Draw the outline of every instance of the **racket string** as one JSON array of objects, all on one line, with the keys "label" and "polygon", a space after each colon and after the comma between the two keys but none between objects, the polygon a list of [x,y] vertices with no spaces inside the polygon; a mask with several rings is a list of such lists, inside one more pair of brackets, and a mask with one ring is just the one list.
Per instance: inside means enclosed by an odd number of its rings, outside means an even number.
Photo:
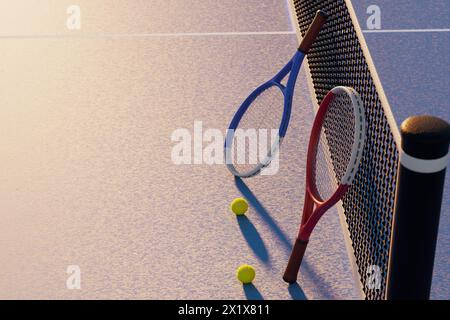
[{"label": "racket string", "polygon": [[282,118],[284,107],[284,95],[278,86],[271,86],[260,93],[250,105],[242,117],[236,130],[232,143],[232,161],[235,168],[239,173],[249,172],[265,159],[270,152],[274,143],[277,143],[278,131]]},{"label": "racket string", "polygon": [[346,173],[350,162],[354,143],[355,123],[353,104],[351,98],[345,93],[337,93],[329,106],[325,116],[320,136],[320,142],[316,154],[313,169],[315,188],[318,196],[323,200],[329,199],[336,190],[342,179]]}]

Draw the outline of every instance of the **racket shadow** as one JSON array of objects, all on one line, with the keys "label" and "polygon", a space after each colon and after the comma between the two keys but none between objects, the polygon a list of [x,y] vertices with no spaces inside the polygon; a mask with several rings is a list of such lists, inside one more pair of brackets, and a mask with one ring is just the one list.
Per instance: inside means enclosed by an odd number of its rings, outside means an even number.
[{"label": "racket shadow", "polygon": [[[289,255],[292,249],[292,245],[289,239],[286,235],[272,218],[269,213],[241,178],[235,176],[235,184],[237,188],[264,221],[272,230],[284,246],[285,250]],[[302,263],[302,272],[306,273],[307,277],[317,284],[321,295],[326,298],[333,298],[332,290],[332,286],[323,279],[309,263],[307,255]],[[293,287],[288,289],[293,299],[297,296],[300,301],[302,296],[306,297],[299,285],[294,283]],[[298,288],[294,287],[297,285]]]},{"label": "racket shadow", "polygon": [[293,300],[307,300],[307,298],[304,292],[297,282],[293,284],[290,284],[288,287],[289,294],[290,294]]},{"label": "racket shadow", "polygon": [[238,216],[237,219],[241,232],[249,246],[257,257],[261,261],[266,264],[270,264],[270,257],[267,249],[265,245],[263,240],[259,234],[259,233],[251,221],[245,216]]},{"label": "racket shadow", "polygon": [[284,247],[286,252],[290,252],[292,248],[292,245],[289,239],[273,219],[268,211],[264,207],[261,203],[241,178],[235,176],[235,184],[237,188],[264,221],[272,230],[282,243]]},{"label": "racket shadow", "polygon": [[[324,277],[319,274],[312,265],[310,265],[308,261],[303,261],[302,266],[300,271],[303,275],[303,277],[307,278],[309,283],[313,283],[316,291],[319,296],[323,299],[328,300],[334,300],[338,298],[334,293],[333,285],[324,279]],[[299,285],[296,283],[292,285]]]},{"label": "racket shadow", "polygon": [[262,295],[256,287],[252,284],[244,284],[243,287],[244,293],[247,299],[250,300],[264,300],[263,296]]}]

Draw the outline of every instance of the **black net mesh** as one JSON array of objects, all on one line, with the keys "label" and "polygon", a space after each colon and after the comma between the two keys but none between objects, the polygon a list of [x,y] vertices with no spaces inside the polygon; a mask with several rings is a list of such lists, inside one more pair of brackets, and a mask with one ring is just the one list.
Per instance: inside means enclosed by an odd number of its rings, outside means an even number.
[{"label": "black net mesh", "polygon": [[[365,109],[367,125],[366,130],[366,145],[358,172],[351,188],[343,200],[343,206],[362,286],[367,299],[384,299],[386,287],[390,234],[394,203],[398,154],[397,147],[373,79],[356,33],[345,0],[293,0],[294,5],[301,33],[305,33],[317,10],[321,9],[329,14],[329,18],[308,55],[307,61],[310,69],[317,101],[321,101],[329,90],[338,85],[353,87],[361,96]],[[373,277],[373,270],[379,270],[381,283],[377,284],[377,277]]]}]

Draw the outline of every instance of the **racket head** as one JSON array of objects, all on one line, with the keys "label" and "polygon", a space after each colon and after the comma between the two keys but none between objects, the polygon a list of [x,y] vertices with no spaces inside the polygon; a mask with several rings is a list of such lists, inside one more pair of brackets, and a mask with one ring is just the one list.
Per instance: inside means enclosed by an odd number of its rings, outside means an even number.
[{"label": "racket head", "polygon": [[347,189],[342,186],[350,186],[357,172],[364,148],[366,125],[364,109],[360,95],[353,88],[340,86],[334,88],[327,93],[320,106],[313,125],[308,151],[307,168],[307,180],[308,190],[317,202],[324,202],[330,199],[339,200],[343,195],[336,196],[336,193]]},{"label": "racket head", "polygon": [[285,93],[283,87],[277,82],[272,80],[265,83],[254,90],[242,104],[234,116],[228,129],[225,144],[225,158],[228,169],[236,176],[243,177],[251,177],[260,173],[261,170],[269,165],[273,157],[276,153],[282,140],[281,136],[285,132],[280,132],[280,128],[285,121],[288,115],[285,109]]},{"label": "racket head", "polygon": [[[305,56],[303,52],[297,51],[293,57],[272,79],[255,89],[244,101],[234,116],[231,122],[227,132],[225,144],[225,159],[228,169],[235,175],[243,178],[255,176],[261,172],[261,170],[268,166],[278,151],[288,128],[291,112],[293,93],[297,77],[303,60]],[[254,130],[257,135],[257,141],[251,145],[244,142],[242,136],[249,130]],[[286,87],[280,82],[289,74]]]}]

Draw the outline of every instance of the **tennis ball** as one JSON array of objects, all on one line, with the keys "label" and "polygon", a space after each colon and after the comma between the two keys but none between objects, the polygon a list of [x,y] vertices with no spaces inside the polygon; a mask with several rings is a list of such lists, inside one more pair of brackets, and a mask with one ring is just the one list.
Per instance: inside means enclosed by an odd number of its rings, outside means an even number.
[{"label": "tennis ball", "polygon": [[255,276],[255,270],[252,266],[248,265],[241,265],[237,270],[236,274],[238,279],[238,280],[244,284],[248,284],[252,282],[254,280]]},{"label": "tennis ball", "polygon": [[237,215],[243,215],[247,212],[248,208],[248,202],[243,198],[237,198],[233,200],[231,204],[231,210]]}]

